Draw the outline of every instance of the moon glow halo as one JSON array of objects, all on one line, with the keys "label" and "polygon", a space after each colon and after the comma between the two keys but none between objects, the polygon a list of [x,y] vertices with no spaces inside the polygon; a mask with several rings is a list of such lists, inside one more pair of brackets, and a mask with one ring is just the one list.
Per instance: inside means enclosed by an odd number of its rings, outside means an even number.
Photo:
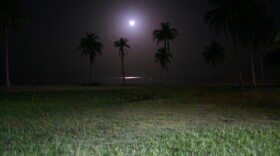
[{"label": "moon glow halo", "polygon": [[134,20],[130,20],[129,23],[129,24],[131,27],[135,26],[135,21]]}]

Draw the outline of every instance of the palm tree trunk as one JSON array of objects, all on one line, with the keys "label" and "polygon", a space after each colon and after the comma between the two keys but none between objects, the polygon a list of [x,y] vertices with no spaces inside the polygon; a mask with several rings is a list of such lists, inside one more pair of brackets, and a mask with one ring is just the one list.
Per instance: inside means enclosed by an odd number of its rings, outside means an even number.
[{"label": "palm tree trunk", "polygon": [[124,53],[122,51],[122,68],[123,82],[124,87],[126,85],[125,81],[125,77],[124,64],[124,56],[123,55]]},{"label": "palm tree trunk", "polygon": [[160,84],[162,84],[163,74],[164,69],[162,67],[161,73]]},{"label": "palm tree trunk", "polygon": [[239,73],[239,84],[242,91],[244,88],[243,82],[243,78],[241,70],[241,65],[239,56],[238,52],[238,48],[236,39],[234,38],[233,37],[234,44],[234,48],[236,60],[237,66]]},{"label": "palm tree trunk", "polygon": [[217,76],[217,69],[216,65],[214,65],[215,75],[215,79],[216,85],[218,83]]},{"label": "palm tree trunk", "polygon": [[166,66],[166,74],[165,72],[166,76],[165,74],[166,78],[166,83],[168,79],[167,72],[168,74],[167,64]]},{"label": "palm tree trunk", "polygon": [[251,68],[252,72],[251,70],[252,74],[252,80],[253,86],[256,86],[255,74],[254,63],[253,53],[252,48],[250,42],[249,43],[249,48],[251,63]]},{"label": "palm tree trunk", "polygon": [[170,53],[170,47],[168,39],[167,42],[167,53]]},{"label": "palm tree trunk", "polygon": [[9,62],[8,47],[8,27],[9,26],[5,25],[5,49],[6,59],[5,57],[6,61],[6,87],[8,88],[12,87],[10,85],[10,79],[9,75],[10,77],[9,72]]},{"label": "palm tree trunk", "polygon": [[92,63],[90,63],[89,78],[88,84],[91,85],[91,79],[92,67]]},{"label": "palm tree trunk", "polygon": [[265,77],[264,70],[264,66],[262,61],[262,57],[259,58],[260,63],[261,73],[262,77],[262,81],[265,82]]},{"label": "palm tree trunk", "polygon": [[165,64],[166,74],[165,72],[166,76],[165,74],[166,78],[165,76],[167,82],[167,77],[168,63],[168,54],[169,52],[167,48],[168,48],[167,45],[167,41],[165,38],[164,43],[165,50],[167,50],[167,51],[165,59]]}]

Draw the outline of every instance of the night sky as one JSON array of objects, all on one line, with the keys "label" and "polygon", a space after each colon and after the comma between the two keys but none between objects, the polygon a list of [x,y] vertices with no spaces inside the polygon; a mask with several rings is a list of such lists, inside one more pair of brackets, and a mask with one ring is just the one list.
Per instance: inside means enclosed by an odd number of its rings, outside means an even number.
[{"label": "night sky", "polygon": [[[34,0],[22,0],[22,14],[29,18],[29,23],[24,26],[24,36],[21,44],[12,32],[10,38],[10,62],[11,84],[48,84],[57,83],[66,84],[83,83],[87,82],[89,66],[89,58],[80,56],[80,53],[77,48],[81,38],[85,36],[85,32],[92,32],[97,34],[103,44],[102,56],[97,56],[93,68],[93,77],[100,79],[111,77],[121,77],[121,60],[118,55],[118,50],[113,46],[113,42],[121,37],[128,37],[131,48],[128,55],[125,59],[126,76],[139,76],[156,78],[160,76],[161,66],[155,63],[154,54],[157,50],[158,46],[153,40],[152,35],[153,30],[160,29],[160,22],[170,22],[172,27],[176,28],[179,32],[179,36],[177,40],[171,44],[171,51],[173,54],[172,62],[169,69],[168,77],[182,79],[186,78],[191,79],[210,79],[214,77],[214,70],[210,65],[206,65],[201,55],[204,50],[204,46],[214,39],[221,43],[226,49],[227,61],[218,69],[220,79],[238,79],[234,56],[232,51],[233,47],[231,42],[221,35],[219,36],[209,32],[208,24],[204,22],[203,17],[208,10],[212,8],[208,6],[208,0],[94,0],[85,0],[77,1],[61,0],[57,1],[51,0],[42,1]],[[268,11],[275,23],[276,27],[280,26],[279,0],[267,0],[263,2],[267,5]],[[246,51],[241,51],[243,72],[245,79],[250,79],[250,70],[249,56]],[[0,68],[0,75],[1,84],[5,83],[3,39],[1,37]],[[129,26],[129,20],[135,19],[136,25],[133,27]],[[256,64],[256,73],[258,78],[260,77],[258,64]]]}]

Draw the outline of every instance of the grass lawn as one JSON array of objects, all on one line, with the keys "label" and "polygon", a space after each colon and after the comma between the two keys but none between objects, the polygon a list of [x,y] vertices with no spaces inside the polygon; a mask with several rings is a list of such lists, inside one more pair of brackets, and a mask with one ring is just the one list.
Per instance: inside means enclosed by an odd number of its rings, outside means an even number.
[{"label": "grass lawn", "polygon": [[280,87],[266,87],[248,88],[242,92],[234,87],[161,87],[156,86],[144,87],[138,87],[121,88],[115,87],[99,87],[72,89],[66,88],[50,90],[46,89],[41,90],[33,89],[0,90],[0,155],[130,155],[239,155],[280,155]]}]

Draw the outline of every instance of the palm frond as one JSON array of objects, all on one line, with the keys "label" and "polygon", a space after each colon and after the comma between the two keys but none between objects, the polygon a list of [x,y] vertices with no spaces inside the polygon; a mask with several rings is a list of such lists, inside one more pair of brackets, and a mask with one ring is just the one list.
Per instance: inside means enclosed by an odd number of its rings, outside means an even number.
[{"label": "palm frond", "polygon": [[178,38],[176,37],[179,35],[177,30],[175,28],[171,28],[171,24],[169,22],[163,23],[162,21],[161,26],[161,28],[157,30],[154,30],[152,34],[153,36],[153,41],[155,41],[156,39],[158,46],[160,42],[164,41],[168,41],[168,40],[172,41]]},{"label": "palm frond", "polygon": [[124,56],[128,54],[128,49],[132,48],[130,46],[130,44],[129,46],[127,42],[129,41],[129,40],[123,37],[118,40],[114,42],[115,49],[116,48],[120,49],[119,50],[119,56]]},{"label": "palm frond", "polygon": [[204,58],[205,63],[208,64],[212,64],[213,67],[216,67],[216,65],[219,65],[223,63],[226,57],[225,53],[223,52],[225,51],[224,48],[221,47],[220,44],[215,41],[213,41],[208,45],[210,46],[205,46],[205,50],[202,54],[202,55]]},{"label": "palm frond", "polygon": [[156,64],[158,62],[160,62],[160,64],[162,68],[162,69],[166,69],[167,68],[167,64],[170,64],[171,62],[170,58],[172,58],[172,54],[166,51],[168,50],[164,47],[163,48],[159,48],[158,50],[155,54],[155,60]]},{"label": "palm frond", "polygon": [[[21,8],[20,4],[18,0],[1,0],[0,3],[0,26],[1,28],[5,27],[6,26],[10,29],[14,31],[18,36],[21,41],[23,36],[22,29],[23,25],[24,25],[28,22],[28,18],[25,16],[21,15]],[[4,29],[1,29],[1,30],[2,31]]]},{"label": "palm frond", "polygon": [[92,64],[94,61],[97,54],[97,53],[101,55],[102,55],[102,50],[103,46],[101,42],[97,41],[99,40],[99,38],[96,34],[92,33],[86,33],[86,36],[82,38],[79,45],[78,46],[78,50],[81,51],[81,55],[87,56],[88,54],[90,58],[90,63]]}]

